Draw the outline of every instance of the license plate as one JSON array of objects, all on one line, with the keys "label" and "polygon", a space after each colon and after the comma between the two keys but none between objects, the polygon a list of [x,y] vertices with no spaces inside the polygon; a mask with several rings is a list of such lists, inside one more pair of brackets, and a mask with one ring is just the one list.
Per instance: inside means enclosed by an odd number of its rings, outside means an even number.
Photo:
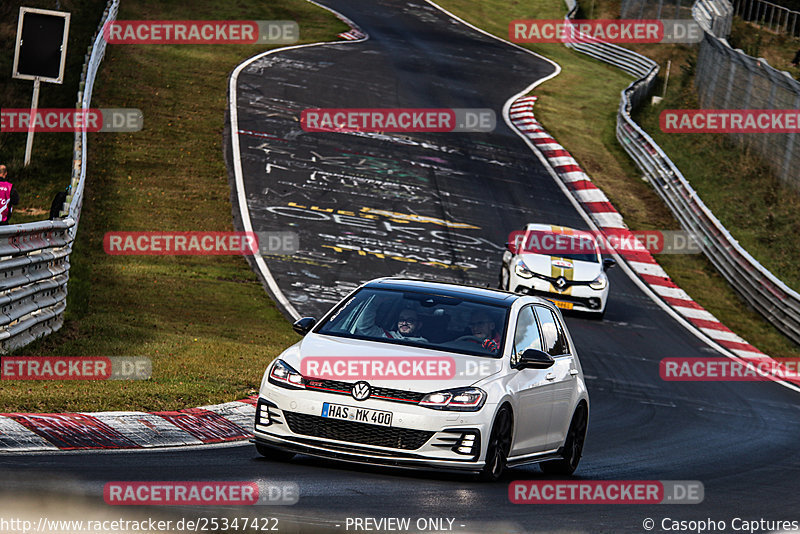
[{"label": "license plate", "polygon": [[392,416],[391,412],[327,403],[323,403],[322,413],[322,417],[344,420],[377,425],[382,426],[391,426]]},{"label": "license plate", "polygon": [[573,303],[556,300],[551,300],[551,302],[561,309],[565,309],[569,310],[573,309]]}]

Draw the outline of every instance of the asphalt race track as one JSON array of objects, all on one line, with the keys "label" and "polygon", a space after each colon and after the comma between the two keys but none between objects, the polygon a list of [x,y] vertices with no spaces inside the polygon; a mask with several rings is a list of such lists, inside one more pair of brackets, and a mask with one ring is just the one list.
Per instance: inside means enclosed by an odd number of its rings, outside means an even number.
[{"label": "asphalt race track", "polygon": [[[533,220],[588,229],[586,223],[523,141],[505,124],[501,113],[508,99],[555,70],[551,63],[474,31],[424,3],[387,0],[325,0],[321,2],[353,20],[370,38],[364,42],[328,44],[282,51],[249,62],[238,74],[236,112],[246,202],[255,232],[293,231],[299,234],[300,251],[292,256],[266,256],[266,263],[282,294],[299,314],[318,316],[362,281],[379,276],[400,275],[496,286],[503,246],[508,233]],[[501,482],[485,485],[465,476],[350,466],[303,456],[285,465],[261,459],[251,445],[132,453],[31,454],[0,457],[0,498],[79,495],[82,507],[102,506],[102,484],[112,480],[240,480],[256,478],[297,482],[301,501],[292,507],[157,510],[161,515],[277,515],[291,529],[345,531],[346,517],[454,517],[454,532],[644,532],[642,520],[652,518],[659,533],[661,519],[717,519],[731,523],[733,518],[798,520],[800,417],[797,393],[774,383],[663,382],[657,364],[664,357],[708,357],[717,354],[665,313],[619,269],[610,270],[611,296],[605,321],[566,317],[586,374],[592,405],[588,438],[576,480],[697,480],[705,484],[704,502],[690,505],[515,505],[508,501],[510,481],[547,479],[535,466],[512,469]],[[498,126],[492,133],[359,134],[303,132],[297,119],[304,108],[493,108]],[[229,145],[226,155],[230,167],[235,156]]]}]

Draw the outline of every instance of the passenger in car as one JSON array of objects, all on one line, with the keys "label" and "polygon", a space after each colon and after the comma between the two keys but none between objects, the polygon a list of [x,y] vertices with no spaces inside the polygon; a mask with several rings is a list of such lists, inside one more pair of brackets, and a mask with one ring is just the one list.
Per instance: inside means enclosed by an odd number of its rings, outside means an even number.
[{"label": "passenger in car", "polygon": [[500,336],[496,329],[496,323],[489,316],[486,312],[480,311],[474,311],[471,316],[469,326],[476,343],[478,343],[484,348],[494,352],[498,350],[500,343]]}]

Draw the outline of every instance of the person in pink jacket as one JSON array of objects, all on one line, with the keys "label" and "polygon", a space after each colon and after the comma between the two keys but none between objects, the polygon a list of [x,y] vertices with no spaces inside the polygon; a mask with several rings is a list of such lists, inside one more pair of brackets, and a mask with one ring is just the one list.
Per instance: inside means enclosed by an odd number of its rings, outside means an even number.
[{"label": "person in pink jacket", "polygon": [[19,200],[18,194],[11,183],[7,181],[7,167],[4,165],[0,165],[0,224],[5,225],[9,224],[11,213],[14,205],[18,204]]}]

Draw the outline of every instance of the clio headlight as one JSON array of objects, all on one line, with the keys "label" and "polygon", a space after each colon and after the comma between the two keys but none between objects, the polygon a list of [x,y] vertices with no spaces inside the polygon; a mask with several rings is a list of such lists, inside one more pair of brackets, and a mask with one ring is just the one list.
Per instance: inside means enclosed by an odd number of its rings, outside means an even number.
[{"label": "clio headlight", "polygon": [[517,260],[515,266],[515,273],[519,276],[523,278],[532,278],[536,274],[527,268],[522,260]]},{"label": "clio headlight", "polygon": [[603,272],[601,272],[589,285],[590,288],[597,290],[601,290],[607,288],[608,282],[607,275]]}]

